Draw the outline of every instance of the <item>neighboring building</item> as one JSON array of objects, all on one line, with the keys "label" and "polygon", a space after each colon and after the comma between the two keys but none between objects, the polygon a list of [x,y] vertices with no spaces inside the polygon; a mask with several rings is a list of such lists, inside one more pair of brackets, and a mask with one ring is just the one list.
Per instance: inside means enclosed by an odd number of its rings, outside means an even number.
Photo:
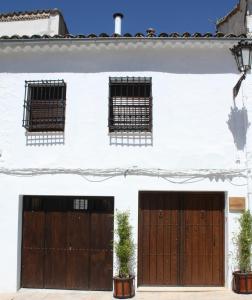
[{"label": "neighboring building", "polygon": [[5,14],[0,14],[0,36],[26,35],[30,36],[35,35],[47,35],[68,34],[68,30],[65,23],[64,19],[61,13],[58,9],[53,9],[49,10],[40,10],[28,12],[16,12]]},{"label": "neighboring building", "polygon": [[[152,28],[146,34],[120,35],[120,14],[116,19],[116,34],[84,35],[73,36],[68,34],[63,18],[58,10],[17,13],[0,16],[0,62],[0,174],[1,190],[0,211],[0,233],[2,244],[0,252],[0,291],[13,291],[22,287],[103,290],[112,290],[113,256],[111,245],[115,210],[129,209],[137,248],[136,274],[138,287],[151,286],[231,286],[231,274],[236,266],[230,254],[234,252],[233,235],[237,230],[237,208],[231,208],[234,196],[251,208],[251,139],[252,93],[251,75],[248,74],[234,106],[232,95],[233,87],[240,76],[230,49],[249,34],[250,28],[241,30],[236,35],[229,32],[210,34],[156,34]],[[218,24],[219,29],[228,21],[230,29],[240,9],[236,10]],[[39,26],[27,26],[30,22],[42,22]],[[47,32],[43,23],[54,24]]]}]

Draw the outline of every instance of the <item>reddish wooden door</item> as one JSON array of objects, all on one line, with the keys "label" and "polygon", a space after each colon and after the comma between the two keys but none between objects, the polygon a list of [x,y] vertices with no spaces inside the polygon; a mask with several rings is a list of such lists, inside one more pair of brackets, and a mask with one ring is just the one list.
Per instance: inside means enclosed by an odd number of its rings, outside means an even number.
[{"label": "reddish wooden door", "polygon": [[112,290],[112,271],[113,259],[112,246],[111,242],[113,237],[113,199],[103,197],[99,198],[89,197],[85,199],[75,199],[71,197],[25,197],[24,201],[23,226],[22,272],[22,287],[45,288],[80,289],[105,290]]},{"label": "reddish wooden door", "polygon": [[138,264],[138,285],[197,286],[223,286],[224,280],[224,193],[206,193],[202,192],[198,193],[174,192],[139,192],[139,221]]},{"label": "reddish wooden door", "polygon": [[223,193],[184,193],[183,210],[183,238],[181,250],[183,272],[181,274],[181,284],[186,285],[198,285],[202,286],[207,285],[219,286],[224,285],[224,197]]},{"label": "reddish wooden door", "polygon": [[179,230],[179,206],[178,195],[174,193],[169,195],[166,193],[157,193],[141,192],[139,202],[139,227],[138,258],[138,285],[177,285],[178,281],[179,255],[178,250],[179,240],[178,242]]}]

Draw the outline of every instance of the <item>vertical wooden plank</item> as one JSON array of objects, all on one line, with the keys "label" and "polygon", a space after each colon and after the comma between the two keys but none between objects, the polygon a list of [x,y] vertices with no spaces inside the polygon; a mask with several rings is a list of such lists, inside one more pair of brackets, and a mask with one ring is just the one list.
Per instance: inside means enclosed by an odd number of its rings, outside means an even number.
[{"label": "vertical wooden plank", "polygon": [[141,192],[139,192],[138,195],[138,232],[137,251],[137,284],[139,287],[142,283],[143,279],[143,272],[142,268],[143,264],[143,257],[142,253],[143,249],[142,244],[142,238],[140,234],[142,231],[142,221],[141,223],[142,218],[141,201]]},{"label": "vertical wooden plank", "polygon": [[[186,195],[188,194],[183,194],[183,200],[182,198],[184,212],[180,239],[184,239],[183,247],[180,252],[180,262],[181,260],[180,268],[179,273],[180,271],[180,284],[185,285],[188,281],[188,277],[190,278],[191,277],[187,274],[192,274],[192,263],[191,254],[193,253],[194,249],[193,250],[193,245],[195,241],[190,241],[193,237],[193,227],[191,224],[193,216],[192,206],[192,202],[191,198]],[[190,210],[188,209],[191,208]]]},{"label": "vertical wooden plank", "polygon": [[224,244],[224,197],[221,199],[220,195],[216,195],[216,196],[213,201],[213,265],[212,263],[213,269],[213,283],[217,285],[223,285],[224,283],[224,250],[223,252]]},{"label": "vertical wooden plank", "polygon": [[69,212],[67,214],[67,259],[66,282],[66,289],[89,289],[89,245],[90,241],[89,230],[89,213],[83,211]]},{"label": "vertical wooden plank", "polygon": [[23,214],[23,224],[22,247],[22,279],[21,286],[25,288],[43,288],[44,286],[43,277],[44,279],[44,270],[43,266],[44,256],[44,230],[45,216],[44,212],[24,211]]},{"label": "vertical wooden plank", "polygon": [[155,198],[155,194],[152,194],[153,198],[150,201],[150,251],[150,278],[150,284],[154,285],[157,284],[157,228],[158,212],[159,214],[158,207],[158,200],[156,196]]},{"label": "vertical wooden plank", "polygon": [[139,228],[143,228],[141,232],[139,232],[142,242],[142,254],[140,254],[142,257],[142,266],[140,266],[142,269],[142,277],[143,279],[141,283],[144,284],[150,284],[150,199],[145,196],[147,195],[143,193],[142,195],[141,193],[141,205],[140,209],[142,210],[142,218],[140,221],[143,225]]},{"label": "vertical wooden plank", "polygon": [[172,192],[173,193],[168,193],[166,199],[166,207],[169,212],[168,227],[168,236],[165,237],[169,246],[169,267],[170,265],[169,272],[169,280],[165,282],[167,283],[165,284],[172,285],[178,285],[179,273],[178,275],[179,269],[179,246],[180,242],[179,237],[179,216],[180,212],[179,207],[179,200],[178,193]]},{"label": "vertical wooden plank", "polygon": [[208,207],[207,222],[207,226],[206,239],[205,237],[206,243],[206,258],[205,256],[206,265],[205,269],[206,279],[205,277],[206,282],[212,283],[213,281],[213,235],[213,202],[211,198],[208,202]]},{"label": "vertical wooden plank", "polygon": [[52,211],[46,213],[46,223],[45,250],[46,252],[45,259],[44,288],[55,288],[66,289],[66,275],[67,267],[66,269],[67,245],[67,217],[66,212],[58,211],[59,212]]},{"label": "vertical wooden plank", "polygon": [[156,247],[156,258],[157,256],[156,264],[157,264],[156,268],[157,272],[156,277],[156,284],[162,285],[165,284],[164,279],[164,221],[165,223],[164,214],[164,206],[165,194],[163,193],[159,193],[154,201],[158,204],[157,207],[157,215],[156,236],[156,240],[157,238]]},{"label": "vertical wooden plank", "polygon": [[175,260],[173,257],[172,245],[173,245],[171,238],[172,236],[174,217],[173,211],[170,208],[172,202],[172,198],[171,196],[170,198],[168,193],[164,193],[163,195],[164,199],[164,233],[163,238],[164,242],[164,272],[163,270],[164,275],[164,279],[163,283],[166,284],[172,282],[172,278],[171,274],[174,269],[172,268],[172,264]]},{"label": "vertical wooden plank", "polygon": [[107,212],[91,212],[90,219],[90,260],[89,289],[94,290],[112,290],[113,263],[113,253],[112,249],[113,231],[113,213]]}]

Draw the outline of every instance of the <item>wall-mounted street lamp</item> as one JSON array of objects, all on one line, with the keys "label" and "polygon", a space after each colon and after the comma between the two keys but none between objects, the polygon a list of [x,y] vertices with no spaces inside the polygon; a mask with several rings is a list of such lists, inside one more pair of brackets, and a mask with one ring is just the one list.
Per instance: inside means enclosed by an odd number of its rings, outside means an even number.
[{"label": "wall-mounted street lamp", "polygon": [[239,43],[232,48],[230,49],[235,58],[238,68],[240,72],[246,72],[251,69],[251,63],[252,47],[252,43],[248,43],[247,41],[240,41]]},{"label": "wall-mounted street lamp", "polygon": [[251,65],[252,61],[251,62],[252,54],[252,43],[248,43],[247,41],[243,40],[236,45],[232,48],[230,49],[235,58],[237,65],[239,71],[243,73],[242,77],[239,80],[235,86],[233,90],[233,94],[234,98],[237,96],[242,82],[246,77],[246,73],[251,69]]}]

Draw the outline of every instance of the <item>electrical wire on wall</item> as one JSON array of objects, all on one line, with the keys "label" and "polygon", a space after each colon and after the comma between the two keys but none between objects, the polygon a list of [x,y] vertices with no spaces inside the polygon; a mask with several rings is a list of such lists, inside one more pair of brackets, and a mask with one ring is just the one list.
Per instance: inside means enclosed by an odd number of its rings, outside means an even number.
[{"label": "electrical wire on wall", "polygon": [[[83,169],[57,168],[53,169],[49,168],[20,168],[16,169],[0,168],[0,174],[19,177],[30,177],[46,175],[76,175],[80,176],[86,180],[92,182],[101,182],[112,179],[116,177],[141,176],[154,177],[163,179],[174,184],[190,184],[205,180],[207,179],[211,181],[227,181],[233,185],[242,186],[247,185],[247,169],[215,170],[216,169],[185,170],[181,171],[160,169],[149,169],[133,167],[131,168],[93,169]],[[239,179],[239,184],[233,181]],[[245,183],[240,183],[241,178]]]}]

